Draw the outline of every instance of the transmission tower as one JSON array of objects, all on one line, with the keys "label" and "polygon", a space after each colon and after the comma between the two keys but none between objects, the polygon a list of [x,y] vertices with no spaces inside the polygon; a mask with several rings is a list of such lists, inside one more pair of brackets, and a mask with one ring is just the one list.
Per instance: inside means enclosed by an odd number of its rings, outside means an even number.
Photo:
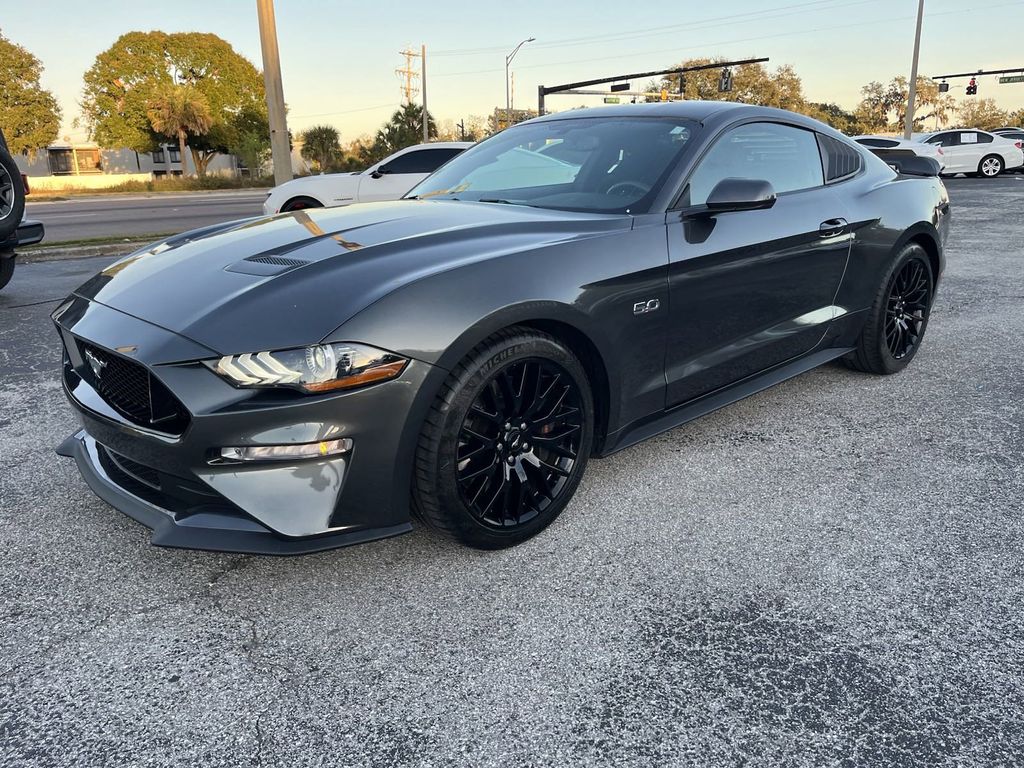
[{"label": "transmission tower", "polygon": [[420,52],[414,50],[408,45],[405,49],[399,52],[405,59],[405,65],[395,70],[396,75],[400,77],[400,89],[403,95],[403,103],[408,104],[413,104],[413,96],[419,93],[419,87],[415,84],[420,78],[420,72],[418,68],[414,68],[412,60],[421,56]]}]

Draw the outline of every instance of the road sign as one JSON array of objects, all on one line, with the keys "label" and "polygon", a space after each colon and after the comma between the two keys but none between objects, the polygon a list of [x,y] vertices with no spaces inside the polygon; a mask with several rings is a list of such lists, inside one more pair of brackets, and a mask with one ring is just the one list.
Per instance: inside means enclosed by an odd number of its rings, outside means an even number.
[{"label": "road sign", "polygon": [[616,96],[603,97],[605,98],[603,100],[605,104],[620,104],[620,97]]},{"label": "road sign", "polygon": [[1003,76],[999,77],[998,81],[1000,84],[1013,83],[1019,83],[1024,82],[1024,75],[1014,75],[1012,76]]}]

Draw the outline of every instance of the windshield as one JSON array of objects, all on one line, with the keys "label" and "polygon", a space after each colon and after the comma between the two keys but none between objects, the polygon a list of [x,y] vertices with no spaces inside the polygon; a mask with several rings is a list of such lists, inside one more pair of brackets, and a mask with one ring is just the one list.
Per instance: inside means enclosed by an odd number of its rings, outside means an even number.
[{"label": "windshield", "polygon": [[689,120],[658,118],[589,118],[583,117],[521,124],[496,135],[466,151],[415,187],[408,196],[420,199],[465,200],[590,212],[645,213],[679,157],[692,145],[696,124]]}]

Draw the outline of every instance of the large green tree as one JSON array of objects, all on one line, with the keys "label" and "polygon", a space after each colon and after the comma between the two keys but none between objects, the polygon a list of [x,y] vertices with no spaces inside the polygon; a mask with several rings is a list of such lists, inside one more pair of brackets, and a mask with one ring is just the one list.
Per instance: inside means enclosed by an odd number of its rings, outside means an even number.
[{"label": "large green tree", "polygon": [[[903,76],[896,76],[887,85],[874,80],[861,88],[862,99],[856,110],[856,115],[866,132],[872,132],[903,129],[908,99],[908,79]],[[946,123],[954,106],[954,101],[949,95],[940,92],[938,84],[925,76],[918,76],[916,90],[914,121],[914,129],[918,131],[924,130],[927,121],[934,119],[941,123]]]},{"label": "large green tree", "polygon": [[150,104],[147,113],[153,130],[178,141],[183,174],[185,170],[186,145],[190,137],[194,139],[204,136],[210,129],[212,122],[212,117],[207,100],[194,86],[170,84],[162,87]]},{"label": "large green tree", "polygon": [[203,176],[210,161],[217,153],[229,151],[238,140],[239,116],[247,110],[266,115],[263,78],[253,64],[239,54],[223,39],[209,33],[170,33],[153,31],[125,33],[107,50],[99,54],[84,78],[83,114],[96,141],[106,147],[126,147],[140,151],[152,151],[159,140],[148,117],[149,106],[167,85],[190,85],[207,100],[212,123],[205,134],[194,139],[190,145],[198,173]]},{"label": "large green tree", "polygon": [[57,138],[60,126],[61,110],[52,93],[41,87],[40,78],[43,69],[39,60],[27,50],[0,35],[0,124],[12,153],[33,152],[47,146]]},{"label": "large green tree", "polygon": [[[805,103],[801,81],[791,66],[785,64],[772,71],[760,63],[732,68],[732,91],[718,92],[721,70],[717,67],[685,74],[684,98],[688,100],[726,100],[801,111]],[[654,99],[663,88],[671,97],[676,98],[679,91],[679,75],[667,75],[649,89]],[[723,59],[698,58],[684,61],[678,67],[683,68],[711,64]]]},{"label": "large green tree", "polygon": [[977,128],[988,130],[1008,125],[1014,124],[1010,119],[1010,113],[998,107],[995,100],[991,98],[966,97],[956,108],[959,126],[967,128]]}]

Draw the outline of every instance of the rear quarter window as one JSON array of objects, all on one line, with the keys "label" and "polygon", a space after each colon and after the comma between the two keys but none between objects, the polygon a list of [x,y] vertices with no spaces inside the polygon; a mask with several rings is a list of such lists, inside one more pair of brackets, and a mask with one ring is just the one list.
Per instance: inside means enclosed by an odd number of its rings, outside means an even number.
[{"label": "rear quarter window", "polygon": [[[858,173],[863,166],[863,159],[859,151],[845,142],[830,136],[817,134],[823,164],[826,183],[837,181],[850,177]],[[899,142],[895,142],[890,146],[896,146]]]}]

